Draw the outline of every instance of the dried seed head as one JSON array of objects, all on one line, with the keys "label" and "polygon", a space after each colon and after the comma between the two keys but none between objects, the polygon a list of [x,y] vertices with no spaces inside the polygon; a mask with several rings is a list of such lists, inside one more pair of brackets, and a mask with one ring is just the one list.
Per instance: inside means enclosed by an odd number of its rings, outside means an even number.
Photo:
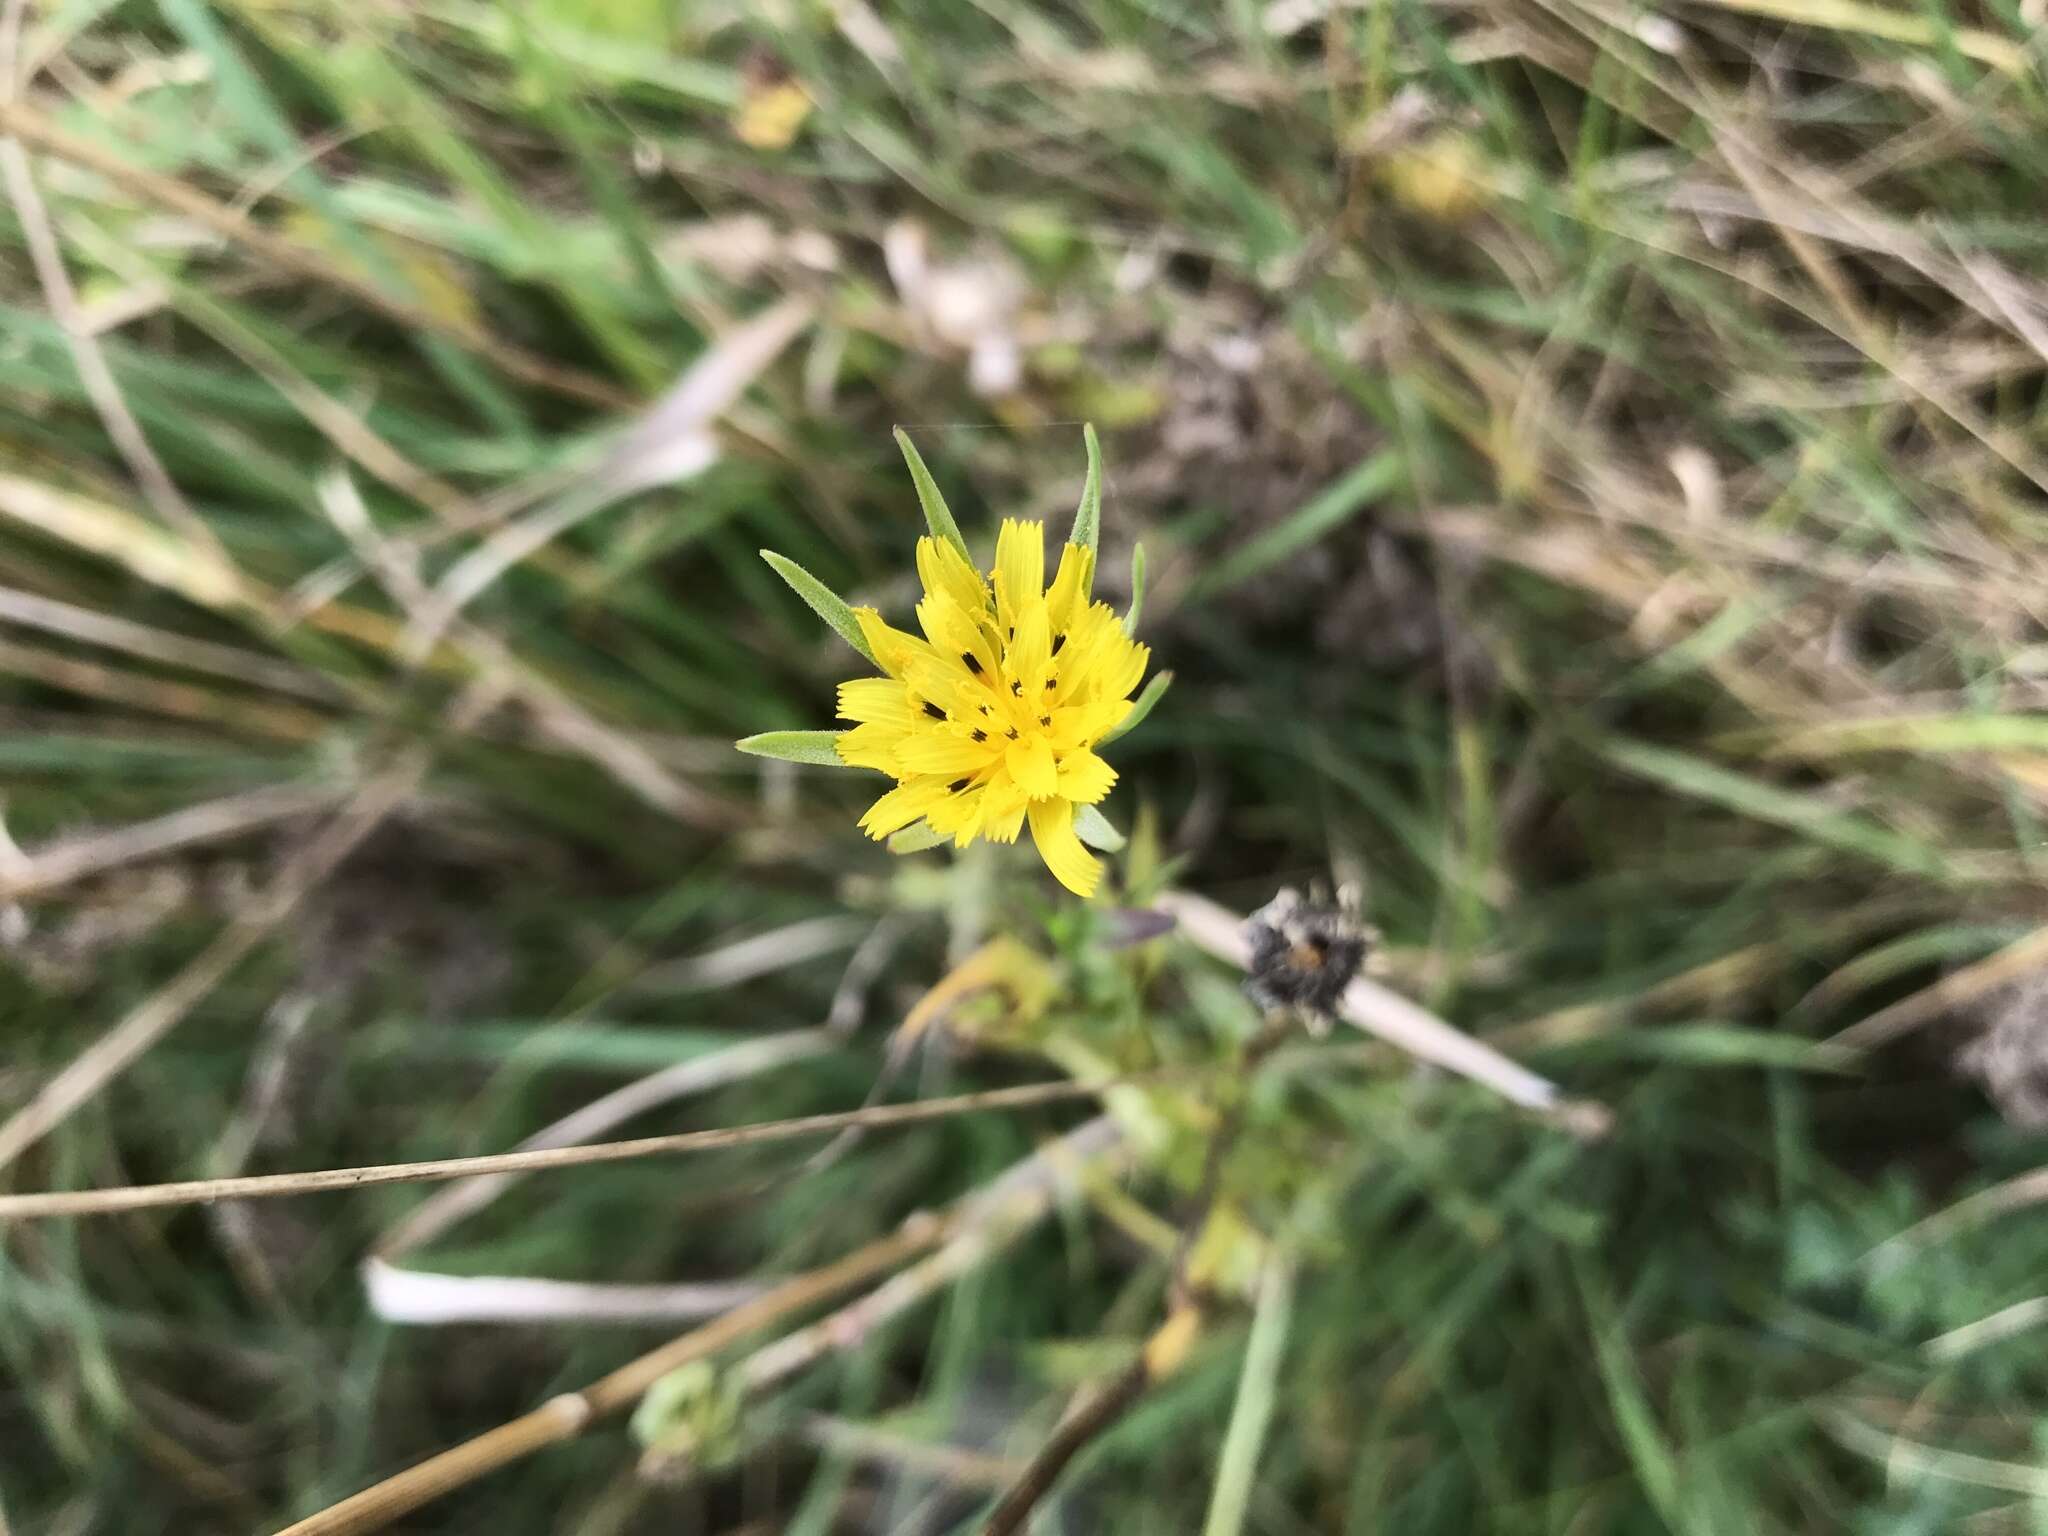
[{"label": "dried seed head", "polygon": [[1246,921],[1250,954],[1244,990],[1254,1003],[1266,1010],[1297,1008],[1313,1026],[1326,1025],[1334,1018],[1339,1000],[1364,963],[1375,934],[1360,920],[1357,889],[1347,886],[1334,906],[1313,887],[1308,898],[1286,887]]}]

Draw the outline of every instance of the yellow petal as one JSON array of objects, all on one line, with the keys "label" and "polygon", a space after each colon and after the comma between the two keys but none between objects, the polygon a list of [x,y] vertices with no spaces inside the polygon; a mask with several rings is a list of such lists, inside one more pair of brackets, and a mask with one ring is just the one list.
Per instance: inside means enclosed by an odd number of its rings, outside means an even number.
[{"label": "yellow petal", "polygon": [[1080,700],[1115,647],[1125,639],[1120,623],[1106,604],[1094,604],[1074,615],[1067,626],[1066,639],[1058,655],[1059,697],[1066,700]]},{"label": "yellow petal", "polygon": [[1016,625],[1024,603],[1042,600],[1044,593],[1043,569],[1044,555],[1043,524],[1006,519],[999,531],[994,577],[999,619],[1005,628]]},{"label": "yellow petal", "polygon": [[1113,700],[1059,708],[1052,711],[1053,724],[1046,733],[1056,753],[1065,753],[1093,745],[1128,714],[1132,706],[1127,700]]},{"label": "yellow petal", "polygon": [[857,607],[853,611],[862,633],[879,664],[892,676],[900,676],[910,661],[933,656],[931,648],[925,641],[889,626],[873,607]]},{"label": "yellow petal", "polygon": [[982,628],[947,594],[942,592],[926,596],[916,607],[919,621],[934,649],[941,657],[957,662],[973,676],[986,679],[995,676],[996,653]]},{"label": "yellow petal", "polygon": [[1059,764],[1057,793],[1067,800],[1092,804],[1098,802],[1107,795],[1117,778],[1116,770],[1093,752],[1083,749],[1066,754]]},{"label": "yellow petal", "polygon": [[946,774],[956,776],[975,773],[991,765],[997,755],[993,743],[976,743],[964,738],[934,731],[911,733],[898,749],[897,758],[905,771],[916,774]]},{"label": "yellow petal", "polygon": [[989,606],[989,595],[983,578],[951,543],[925,536],[916,541],[916,564],[922,585],[928,594],[945,594],[966,613],[972,615],[986,612]]},{"label": "yellow petal", "polygon": [[981,835],[992,843],[1013,844],[1019,835],[1026,816],[1028,803],[1014,788],[999,781],[990,785],[983,799]]},{"label": "yellow petal", "polygon": [[946,801],[927,814],[927,821],[934,833],[944,836],[951,836],[959,848],[965,848],[981,830],[986,799],[986,785],[977,785],[949,796]]},{"label": "yellow petal", "polygon": [[1033,800],[1029,808],[1029,818],[1034,841],[1049,870],[1062,885],[1084,898],[1092,895],[1100,875],[1100,862],[1086,851],[1073,830],[1073,804],[1066,799]]},{"label": "yellow petal", "polygon": [[1094,568],[1094,552],[1082,546],[1070,543],[1063,546],[1059,567],[1046,599],[1051,629],[1055,636],[1063,635],[1075,618],[1086,609],[1091,588]]},{"label": "yellow petal", "polygon": [[1049,622],[1045,603],[1035,599],[1025,606],[1015,621],[1015,634],[1004,656],[1003,672],[1014,683],[1022,686],[1010,689],[1012,697],[1021,698],[1027,707],[1035,709],[1043,702],[1042,693],[1051,667]]},{"label": "yellow petal", "polygon": [[854,679],[840,684],[838,691],[839,717],[859,722],[876,722],[908,727],[912,720],[912,709],[903,684],[887,677]]},{"label": "yellow petal", "polygon": [[883,722],[868,722],[839,734],[835,741],[836,752],[842,761],[852,766],[872,768],[894,775],[899,774],[898,752],[908,739],[908,734],[902,727]]},{"label": "yellow petal", "polygon": [[899,785],[878,799],[861,818],[860,827],[876,840],[882,840],[921,818],[944,802],[948,793],[945,781],[937,778],[915,779]]},{"label": "yellow petal", "polygon": [[1028,798],[1033,800],[1057,794],[1057,768],[1051,744],[1041,735],[1034,734],[1008,745],[1005,755],[1005,766],[1018,789]]}]

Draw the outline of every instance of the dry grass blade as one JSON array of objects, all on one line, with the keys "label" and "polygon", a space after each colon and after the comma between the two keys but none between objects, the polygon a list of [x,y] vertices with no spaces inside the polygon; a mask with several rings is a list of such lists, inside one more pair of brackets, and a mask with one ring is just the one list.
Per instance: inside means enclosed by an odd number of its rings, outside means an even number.
[{"label": "dry grass blade", "polygon": [[418,1326],[458,1324],[562,1321],[637,1324],[715,1316],[765,1295],[772,1281],[663,1284],[587,1283],[501,1275],[475,1276],[439,1274],[401,1269],[374,1258],[365,1262],[362,1273],[369,1304],[376,1315],[388,1323]]},{"label": "dry grass blade", "polygon": [[[274,1198],[395,1183],[421,1182],[495,1174],[512,1174],[741,1147],[840,1131],[923,1123],[974,1112],[1018,1110],[1094,1096],[1109,1090],[1165,1081],[1179,1074],[1165,1071],[1114,1078],[1095,1083],[1055,1082],[848,1112],[813,1115],[745,1127],[681,1133],[600,1144],[285,1174],[185,1181],[91,1191],[0,1195],[0,1220],[100,1214],[236,1199]],[[90,1072],[74,1064],[84,1082],[95,1089],[108,1073],[97,1061]],[[0,1148],[18,1151],[14,1143],[23,1136],[10,1125],[0,1128]],[[161,1028],[117,1061],[122,1066],[161,1032]],[[43,1101],[41,1096],[15,1119],[27,1117]],[[208,985],[220,978],[209,970]]]},{"label": "dry grass blade", "polygon": [[[339,815],[276,877],[272,884],[171,981],[151,995],[77,1057],[8,1120],[0,1124],[0,1168],[6,1167],[157,1043],[291,915],[305,895],[334,869],[416,789],[427,768],[427,754],[415,750],[361,788]],[[455,702],[450,714],[457,720],[472,720],[496,705],[500,696],[494,688],[476,687]]]},{"label": "dry grass blade", "polygon": [[346,791],[342,786],[276,785],[192,806],[147,821],[63,839],[27,853],[19,867],[0,871],[0,902],[37,894],[129,864],[195,845],[227,839],[328,808]]},{"label": "dry grass blade", "polygon": [[903,1229],[818,1270],[790,1279],[759,1298],[635,1360],[579,1392],[562,1394],[527,1414],[434,1457],[287,1528],[278,1536],[362,1536],[440,1497],[547,1446],[574,1438],[594,1421],[631,1407],[655,1381],[682,1365],[710,1356],[747,1336],[891,1270],[941,1240],[946,1224],[930,1218],[907,1223]]},{"label": "dry grass blade", "polygon": [[630,393],[605,380],[554,362],[427,307],[389,294],[372,282],[349,272],[312,247],[270,231],[239,212],[173,179],[136,165],[96,143],[74,136],[25,103],[0,101],[0,130],[35,148],[96,173],[125,190],[193,221],[270,265],[342,291],[410,329],[450,339],[484,357],[508,375],[560,395],[610,409],[628,409],[637,402]]},{"label": "dry grass blade", "polygon": [[2029,64],[2028,49],[2019,42],[1979,28],[1947,26],[1932,16],[1917,15],[1903,9],[1858,3],[1854,0],[1690,0],[1704,7],[1767,17],[1803,26],[1869,36],[1912,46],[1935,47],[1948,44],[1965,57],[2009,75],[2025,74]]},{"label": "dry grass blade", "polygon": [[1879,1047],[1947,1012],[2048,965],[2048,927],[2044,927],[1976,962],[1956,971],[1929,986],[1891,1004],[1831,1037],[1830,1044],[1863,1049]]},{"label": "dry grass blade", "polygon": [[464,608],[504,574],[568,530],[629,494],[695,477],[716,462],[720,451],[709,429],[810,321],[813,309],[807,300],[791,297],[718,339],[580,482],[538,512],[497,532],[448,571],[408,627],[404,650],[409,657],[425,656]]},{"label": "dry grass blade", "polygon": [[60,651],[0,639],[0,673],[29,679],[50,688],[177,719],[193,721],[220,731],[240,732],[267,739],[295,742],[313,741],[327,731],[326,717],[294,706],[234,697],[214,690],[109,666]]},{"label": "dry grass blade", "polygon": [[804,1329],[761,1347],[738,1368],[737,1375],[749,1393],[764,1393],[834,1351],[844,1349],[989,1260],[1050,1213],[1061,1190],[1078,1184],[1083,1173],[1099,1178],[1112,1177],[1133,1163],[1138,1153],[1114,1120],[1106,1116],[1082,1124],[961,1200],[955,1230],[943,1246],[866,1295]]},{"label": "dry grass blade", "polygon": [[0,1128],[0,1168],[7,1166],[157,1043],[240,964],[259,943],[287,919],[307,892],[330,872],[417,786],[419,770],[409,762],[376,780],[302,853],[261,898],[239,916],[171,981],[150,996],[62,1070]]},{"label": "dry grass blade", "polygon": [[[1512,1061],[1401,996],[1361,976],[1347,989],[1340,1008],[1342,1018],[1409,1054],[1490,1088],[1515,1104],[1556,1118],[1576,1135],[1603,1135],[1612,1120],[1606,1106],[1565,1099],[1556,1084]],[[1198,895],[1171,891],[1159,898],[1158,905],[1174,916],[1190,939],[1206,952],[1242,968],[1248,957],[1243,918]]]},{"label": "dry grass blade", "polygon": [[833,1350],[846,1348],[1003,1247],[1052,1209],[1056,1195],[1077,1164],[1128,1155],[1130,1150],[1107,1118],[1088,1121],[956,1203],[943,1217],[912,1217],[900,1230],[822,1268],[788,1280],[753,1301],[629,1363],[579,1392],[561,1395],[533,1411],[291,1526],[279,1536],[362,1536],[507,1464],[581,1433],[588,1424],[633,1406],[657,1381],[683,1365],[711,1356],[742,1338],[897,1268],[934,1248],[939,1250],[853,1303],[758,1351],[739,1366],[738,1377],[752,1392],[765,1390]]},{"label": "dry grass blade", "polygon": [[[129,406],[81,309],[46,205],[41,196],[27,152],[15,138],[0,138],[0,177],[4,177],[47,308],[62,332],[86,393],[108,434],[156,515],[188,538],[225,559],[225,552],[215,535],[186,500],[151,446]],[[11,0],[0,18],[0,106],[13,104],[19,91],[16,73],[20,29],[26,6],[19,0]]]},{"label": "dry grass blade", "polygon": [[[685,1096],[711,1091],[835,1049],[839,1038],[826,1028],[811,1028],[761,1037],[664,1069],[600,1097],[527,1138],[515,1151],[529,1151],[587,1143],[630,1119]],[[376,1246],[373,1264],[416,1250],[491,1203],[516,1181],[512,1175],[501,1175],[467,1182],[436,1193],[388,1231]]]},{"label": "dry grass blade", "polygon": [[338,687],[320,674],[268,656],[186,636],[33,593],[0,586],[0,621],[140,657],[163,665],[208,674],[321,703],[332,703],[342,696]]},{"label": "dry grass blade", "polygon": [[[558,745],[595,762],[650,805],[690,825],[726,830],[733,826],[733,809],[675,777],[640,743],[594,718],[559,688],[519,660],[499,638],[472,624],[458,623],[453,641],[468,664],[493,685],[527,703],[541,732]],[[322,507],[417,628],[433,599],[407,556],[378,532],[351,478],[339,468],[321,478],[318,489]]]}]

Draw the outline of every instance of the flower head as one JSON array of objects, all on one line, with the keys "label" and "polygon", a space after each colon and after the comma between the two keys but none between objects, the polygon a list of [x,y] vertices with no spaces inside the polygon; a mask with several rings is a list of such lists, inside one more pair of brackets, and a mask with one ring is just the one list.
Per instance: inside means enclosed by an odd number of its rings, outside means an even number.
[{"label": "flower head", "polygon": [[1121,618],[1092,597],[1100,503],[1100,456],[1092,428],[1087,428],[1088,474],[1073,530],[1047,586],[1043,524],[1010,520],[1001,524],[993,571],[979,571],[924,464],[903,432],[897,434],[932,532],[917,543],[916,564],[925,594],[915,609],[921,635],[893,628],[871,607],[853,608],[795,563],[766,550],[762,555],[802,598],[884,674],[841,684],[838,713],[854,725],[839,732],[774,731],[746,738],[736,745],[758,755],[879,770],[898,782],[864,814],[860,826],[878,840],[904,834],[912,848],[950,839],[961,848],[977,838],[1013,843],[1027,824],[1048,867],[1061,884],[1084,897],[1093,893],[1101,868],[1081,839],[1113,849],[1121,840],[1093,808],[1118,777],[1094,748],[1142,718],[1169,680],[1162,673],[1133,701],[1149,652],[1132,639],[1142,587],[1142,551],[1133,553],[1132,610]]},{"label": "flower head", "polygon": [[878,840],[919,821],[962,848],[975,838],[1013,842],[1027,822],[1047,866],[1062,884],[1084,897],[1093,892],[1100,869],[1074,831],[1075,807],[1100,802],[1115,782],[1116,772],[1092,749],[1128,715],[1149,654],[1107,604],[1091,601],[1094,551],[1067,543],[1050,587],[1044,584],[1044,526],[1008,519],[1001,527],[992,579],[985,579],[951,543],[932,536],[918,540],[917,563],[925,594],[916,611],[922,638],[891,627],[870,607],[853,612],[885,676],[848,681],[839,689],[839,713],[856,724],[836,741],[843,762],[888,772],[899,784],[871,806],[860,825]]}]

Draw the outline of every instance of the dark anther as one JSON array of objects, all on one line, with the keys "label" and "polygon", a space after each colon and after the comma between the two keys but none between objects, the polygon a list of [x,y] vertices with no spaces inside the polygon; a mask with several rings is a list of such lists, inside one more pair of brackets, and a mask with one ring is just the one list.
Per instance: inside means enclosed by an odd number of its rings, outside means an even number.
[{"label": "dark anther", "polygon": [[972,674],[979,676],[983,670],[980,662],[972,652],[962,653],[962,660]]},{"label": "dark anther", "polygon": [[1008,740],[1014,741],[1019,739],[1019,733],[1017,729],[1013,727],[1006,732]]},{"label": "dark anther", "polygon": [[1335,907],[1285,888],[1246,921],[1246,936],[1251,950],[1244,992],[1263,1009],[1297,1008],[1314,1028],[1327,1028],[1342,995],[1362,965],[1376,934],[1360,920],[1355,891],[1346,889]]},{"label": "dark anther", "polygon": [[1040,717],[1040,722],[1041,726],[1049,728],[1052,724],[1052,720],[1050,715],[1045,715]]},{"label": "dark anther", "polygon": [[1011,686],[1013,696],[1021,696],[1022,690],[1022,686],[1021,681],[1013,680]]},{"label": "dark anther", "polygon": [[926,701],[923,706],[924,712],[931,717],[942,721],[948,718],[944,709],[932,702]]},{"label": "dark anther", "polygon": [[972,733],[972,740],[977,743],[985,742],[987,739],[987,734],[985,730],[977,728]]},{"label": "dark anther", "polygon": [[1056,675],[1049,676],[1045,684],[1046,690],[1052,690],[1056,688],[1058,684],[1058,679]]},{"label": "dark anther", "polygon": [[1054,636],[1051,645],[1050,654],[1054,656],[1058,655],[1066,640],[1066,634],[1063,632]]},{"label": "dark anther", "polygon": [[966,789],[969,783],[969,779],[963,778],[952,782],[948,787],[950,792],[958,793]]}]

